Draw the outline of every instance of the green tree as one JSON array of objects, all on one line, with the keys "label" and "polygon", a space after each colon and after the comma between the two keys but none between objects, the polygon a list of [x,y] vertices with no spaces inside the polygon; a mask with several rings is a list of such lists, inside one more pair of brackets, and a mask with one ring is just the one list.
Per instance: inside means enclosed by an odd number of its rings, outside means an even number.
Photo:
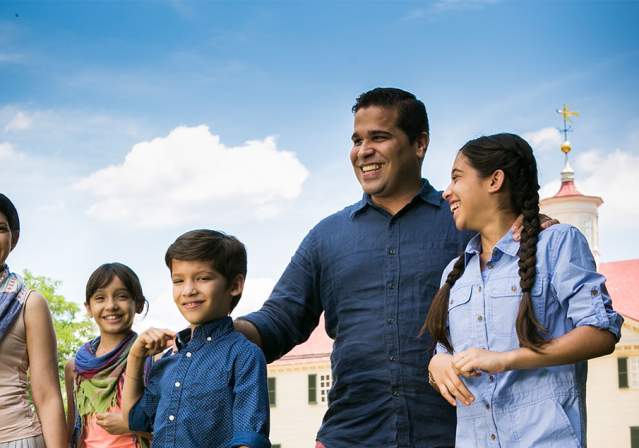
[{"label": "green tree", "polygon": [[39,292],[48,302],[52,317],[57,340],[58,371],[63,391],[64,367],[68,359],[72,357],[82,344],[92,338],[96,331],[92,321],[88,319],[82,311],[81,306],[74,302],[68,300],[62,295],[56,292],[62,283],[44,276],[35,276],[26,269],[23,273],[26,286]]}]

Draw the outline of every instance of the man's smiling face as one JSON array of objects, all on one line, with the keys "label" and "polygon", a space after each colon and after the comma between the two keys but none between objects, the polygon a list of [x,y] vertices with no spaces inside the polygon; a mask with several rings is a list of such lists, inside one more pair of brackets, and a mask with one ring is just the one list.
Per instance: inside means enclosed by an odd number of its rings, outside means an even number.
[{"label": "man's smiling face", "polygon": [[370,195],[375,203],[382,204],[413,192],[419,184],[421,173],[421,165],[426,149],[427,139],[425,135],[416,139],[412,144],[405,132],[397,126],[398,111],[394,108],[388,107],[371,106],[357,110],[355,115],[354,124],[354,131],[352,137],[353,145],[350,155],[355,174],[364,191]]}]

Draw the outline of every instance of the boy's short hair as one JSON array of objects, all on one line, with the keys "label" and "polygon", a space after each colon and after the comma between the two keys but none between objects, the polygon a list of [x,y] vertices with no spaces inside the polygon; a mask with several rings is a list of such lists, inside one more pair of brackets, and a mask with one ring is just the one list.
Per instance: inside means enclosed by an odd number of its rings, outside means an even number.
[{"label": "boy's short hair", "polygon": [[[240,274],[245,277],[247,272],[247,254],[244,244],[234,237],[225,233],[207,229],[199,229],[187,232],[178,237],[168,248],[165,257],[166,266],[172,271],[172,260],[210,262],[213,268],[224,277],[228,285]],[[231,310],[235,308],[241,297],[241,293],[232,297]]]}]

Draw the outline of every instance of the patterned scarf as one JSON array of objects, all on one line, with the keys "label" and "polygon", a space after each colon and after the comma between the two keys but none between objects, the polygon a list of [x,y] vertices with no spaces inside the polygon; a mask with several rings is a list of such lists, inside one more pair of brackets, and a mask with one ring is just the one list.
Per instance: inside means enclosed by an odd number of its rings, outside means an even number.
[{"label": "patterned scarf", "polygon": [[89,414],[106,412],[118,402],[118,384],[123,376],[129,351],[136,338],[136,333],[131,331],[112,351],[96,358],[96,351],[100,342],[100,336],[86,343],[78,350],[75,360],[76,382],[75,394],[76,406],[81,416],[85,416]]},{"label": "patterned scarf", "polygon": [[[100,342],[100,336],[86,343],[78,350],[75,359],[75,368],[76,376],[74,393],[76,409],[75,441],[77,446],[79,440],[82,436],[85,417],[90,414],[107,412],[111,408],[117,404],[120,399],[118,385],[123,381],[127,358],[131,347],[135,341],[137,334],[131,331],[112,351],[100,357],[96,357],[96,352]],[[138,436],[138,447],[149,447],[148,440]]]},{"label": "patterned scarf", "polygon": [[0,277],[0,340],[2,340],[20,313],[31,290],[25,287],[23,279],[17,274],[10,272],[9,268],[6,264],[1,268]]}]

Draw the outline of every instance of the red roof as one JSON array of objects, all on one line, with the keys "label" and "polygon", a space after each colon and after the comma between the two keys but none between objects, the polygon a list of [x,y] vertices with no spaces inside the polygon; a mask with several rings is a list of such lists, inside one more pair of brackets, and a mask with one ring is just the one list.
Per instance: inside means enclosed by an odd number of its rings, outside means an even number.
[{"label": "red roof", "polygon": [[294,359],[302,359],[324,357],[328,356],[331,354],[333,346],[333,341],[326,333],[325,328],[324,315],[322,314],[320,318],[319,323],[307,341],[295,347],[278,361],[286,361]]},{"label": "red roof", "polygon": [[573,180],[567,180],[562,182],[560,189],[555,195],[554,197],[575,196],[583,196],[577,189],[575,185]]},{"label": "red roof", "polygon": [[607,277],[607,288],[611,296],[615,310],[621,314],[634,320],[639,322],[639,259],[618,261],[603,263],[599,264],[599,271]]}]

